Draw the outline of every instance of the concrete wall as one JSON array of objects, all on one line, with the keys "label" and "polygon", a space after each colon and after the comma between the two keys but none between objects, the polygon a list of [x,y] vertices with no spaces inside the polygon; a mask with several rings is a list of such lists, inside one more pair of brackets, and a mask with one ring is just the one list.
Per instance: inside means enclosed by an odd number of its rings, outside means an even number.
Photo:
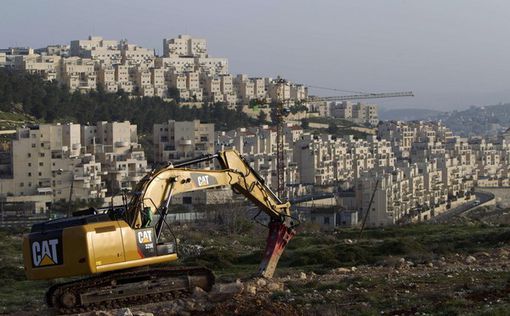
[{"label": "concrete wall", "polygon": [[503,208],[505,208],[510,207],[510,187],[482,187],[478,188],[479,187],[475,188],[476,193],[477,192],[494,194],[495,198],[485,203],[483,203],[479,206],[497,205]]}]

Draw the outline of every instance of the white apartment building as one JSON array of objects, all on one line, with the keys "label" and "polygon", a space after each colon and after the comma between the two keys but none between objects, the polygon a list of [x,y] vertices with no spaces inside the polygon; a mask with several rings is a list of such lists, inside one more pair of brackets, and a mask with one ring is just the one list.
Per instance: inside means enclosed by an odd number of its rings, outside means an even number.
[{"label": "white apartment building", "polygon": [[118,91],[119,87],[115,78],[116,76],[116,70],[113,66],[109,66],[103,65],[97,70],[97,83],[102,87],[103,87],[106,92],[114,93]]},{"label": "white apartment building", "polygon": [[[441,169],[439,170],[436,162],[429,163],[425,162],[420,164],[413,164],[403,163],[395,167],[374,168],[366,172],[359,178],[355,182],[356,205],[361,217],[367,216],[367,226],[383,226],[395,224],[417,216],[425,220],[447,209],[448,192],[443,186]],[[369,203],[373,195],[374,197],[372,204]]]},{"label": "white apartment building", "polygon": [[73,124],[59,125],[44,124],[37,126],[18,129],[11,148],[12,179],[1,179],[2,193],[9,195],[8,201],[44,201],[46,207],[58,200],[79,199],[104,198],[106,191],[103,179],[104,174],[100,163],[96,161],[94,155],[82,151],[80,140],[80,125]]},{"label": "white apartment building", "polygon": [[168,39],[163,39],[163,56],[166,57],[197,57],[207,57],[207,44],[205,39],[199,38],[194,38],[189,35],[180,35],[176,38]]},{"label": "white apartment building", "polygon": [[214,124],[208,123],[202,123],[198,120],[190,121],[177,121],[171,120],[162,124],[154,124],[153,132],[154,148],[154,156],[155,161],[165,163],[169,161],[176,161],[214,153]]},{"label": "white apartment building", "polygon": [[199,57],[195,58],[195,62],[196,66],[199,70],[199,71],[211,76],[220,75],[225,75],[229,73],[228,66],[228,58]]},{"label": "white apartment building", "polygon": [[191,72],[196,71],[195,63],[195,59],[192,57],[157,57],[155,60],[155,67],[158,68],[165,69],[165,71],[172,71],[178,73]]},{"label": "white apartment building", "polygon": [[122,64],[130,66],[139,66],[149,68],[154,67],[155,63],[155,54],[154,50],[145,48],[132,44],[128,44],[127,40],[122,40],[119,44],[119,49],[121,53],[122,60]]},{"label": "white apartment building", "polygon": [[90,59],[86,59],[78,57],[72,57],[68,58],[61,59],[61,67],[60,71],[61,75],[60,82],[68,87],[72,91],[76,90],[83,91],[88,91],[96,89],[96,79],[95,66],[94,61]]},{"label": "white apartment building", "polygon": [[115,40],[106,40],[99,36],[90,36],[85,40],[75,40],[71,41],[70,46],[70,52],[71,56],[76,56],[86,58],[92,58],[91,55],[93,55],[92,51],[116,51],[119,45],[119,41]]},{"label": "white apartment building", "polygon": [[279,77],[270,81],[266,84],[268,96],[273,102],[286,102],[291,100],[291,83]]},{"label": "white apartment building", "polygon": [[44,79],[50,81],[59,79],[60,75],[59,70],[61,60],[61,56],[43,56],[36,54],[32,54],[28,55],[18,55],[10,56],[9,61],[9,67],[14,69],[19,70],[25,71],[32,74],[36,74],[40,76]]},{"label": "white apartment building", "polygon": [[55,45],[48,45],[46,48],[35,50],[36,53],[43,55],[53,56],[68,57],[70,56],[70,45],[67,45],[57,44]]},{"label": "white apartment building", "polygon": [[324,107],[324,112],[323,116],[328,116],[345,119],[354,122],[358,124],[367,124],[375,126],[379,123],[378,113],[378,109],[377,105],[371,105],[359,103],[355,103],[348,101],[341,102],[328,102],[321,107]]},{"label": "white apartment building", "polygon": [[99,163],[101,163],[103,170],[108,173],[104,178],[109,192],[116,195],[119,191],[133,189],[135,186],[149,170],[143,149],[138,142],[137,130],[137,126],[127,121],[121,122],[106,122],[102,121],[90,126],[85,125],[81,127],[81,144],[85,147],[85,151],[94,155]]}]

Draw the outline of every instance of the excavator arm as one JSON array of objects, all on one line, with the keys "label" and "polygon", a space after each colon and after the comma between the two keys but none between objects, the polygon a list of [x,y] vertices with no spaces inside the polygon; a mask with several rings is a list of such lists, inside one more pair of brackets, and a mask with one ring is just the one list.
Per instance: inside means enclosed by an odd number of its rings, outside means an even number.
[{"label": "excavator arm", "polygon": [[[270,217],[269,233],[263,259],[259,268],[259,274],[270,279],[274,273],[279,259],[285,247],[295,233],[295,225],[290,213],[290,203],[281,201],[265,183],[261,177],[245,160],[241,155],[234,150],[226,150],[213,155],[207,155],[164,167],[156,170],[147,175],[137,186],[130,201],[126,214],[127,221],[132,228],[141,228],[143,224],[142,212],[148,212],[161,215],[156,227],[156,237],[159,238],[171,199],[176,194],[225,186],[230,186],[236,191],[244,195]],[[216,160],[223,169],[219,170],[191,169],[187,167],[202,162]]]}]

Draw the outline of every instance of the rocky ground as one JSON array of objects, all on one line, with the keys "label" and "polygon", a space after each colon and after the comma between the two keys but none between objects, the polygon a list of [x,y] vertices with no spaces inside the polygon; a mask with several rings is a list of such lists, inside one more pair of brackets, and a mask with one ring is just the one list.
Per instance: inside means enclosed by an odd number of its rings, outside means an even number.
[{"label": "rocky ground", "polygon": [[470,314],[505,315],[510,308],[510,271],[508,259],[510,252],[509,248],[500,247],[488,252],[481,252],[466,256],[458,254],[419,264],[410,261],[405,258],[389,257],[378,265],[364,265],[350,268],[340,267],[321,274],[310,272],[296,272],[270,280],[257,278],[229,283],[216,284],[209,294],[197,288],[191,297],[168,302],[162,302],[114,310],[90,312],[82,316],[175,315],[438,315],[463,315]]},{"label": "rocky ground", "polygon": [[[175,300],[87,313],[82,316],[103,315],[250,315],[508,315],[510,308],[510,228],[507,224],[507,210],[481,209],[456,218],[454,222],[441,225],[426,224],[366,229],[361,238],[358,229],[345,229],[324,233],[303,225],[282,255],[275,278],[271,280],[247,277],[257,269],[265,242],[265,230],[256,226],[240,233],[221,231],[215,227],[208,229],[202,225],[181,227],[176,233],[180,238],[180,265],[209,267],[216,274],[218,282],[209,294],[197,289],[188,297],[182,297]],[[46,308],[43,301],[44,293],[52,281],[28,281],[24,275],[21,253],[21,238],[18,232],[0,231],[0,247],[3,251],[0,255],[0,315],[37,315],[56,314]]]}]

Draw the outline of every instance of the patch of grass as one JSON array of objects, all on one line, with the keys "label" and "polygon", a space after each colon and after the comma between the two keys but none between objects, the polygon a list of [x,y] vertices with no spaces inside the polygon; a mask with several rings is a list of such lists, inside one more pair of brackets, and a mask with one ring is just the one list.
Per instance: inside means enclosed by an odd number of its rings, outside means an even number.
[{"label": "patch of grass", "polygon": [[29,115],[23,113],[13,112],[6,112],[0,111],[0,130],[5,130],[16,129],[16,128],[21,126],[22,125],[33,123],[37,123],[37,120],[33,117]]},{"label": "patch of grass", "polygon": [[12,281],[3,280],[2,285],[0,285],[0,314],[18,312],[24,310],[26,311],[31,310],[39,310],[44,309],[45,305],[44,300],[44,294],[51,284],[46,281],[34,281],[20,280]]}]

